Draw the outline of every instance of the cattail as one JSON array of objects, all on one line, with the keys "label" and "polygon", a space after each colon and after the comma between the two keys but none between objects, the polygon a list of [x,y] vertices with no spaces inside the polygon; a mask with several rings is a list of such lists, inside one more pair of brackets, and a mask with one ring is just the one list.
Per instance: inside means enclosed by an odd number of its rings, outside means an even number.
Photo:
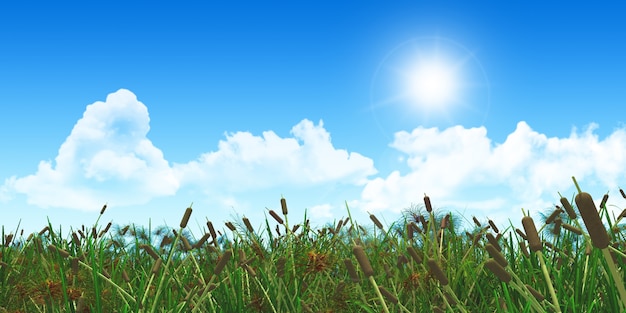
[{"label": "cattail", "polygon": [[395,304],[399,303],[397,297],[392,294],[382,286],[378,286],[378,288],[380,292],[385,298],[386,300]]},{"label": "cattail", "polygon": [[153,274],[157,274],[162,264],[162,259],[159,258],[152,267],[151,269],[151,273]]},{"label": "cattail", "polygon": [[487,233],[486,236],[490,244],[491,243],[498,251],[502,251],[501,245],[500,247],[498,240],[490,233]]},{"label": "cattail", "polygon": [[275,227],[276,233],[279,235],[277,236],[281,236],[279,225],[276,225],[276,229]]},{"label": "cattail", "polygon": [[423,262],[422,258],[418,255],[416,250],[412,247],[410,246],[406,248],[409,254],[417,264],[421,264]]},{"label": "cattail", "polygon": [[287,215],[288,214],[288,210],[286,202],[286,199],[284,198],[282,198],[280,199],[281,207],[283,215]]},{"label": "cattail", "polygon": [[441,221],[440,226],[441,229],[444,229],[448,227],[450,223],[451,214],[447,214]]},{"label": "cattail", "polygon": [[406,224],[407,232],[407,236],[408,240],[412,240],[414,236],[413,222]]},{"label": "cattail", "polygon": [[562,223],[561,226],[566,229],[578,235],[582,235],[582,230],[576,227],[566,223]]},{"label": "cattail", "polygon": [[392,279],[393,277],[393,275],[389,266],[387,263],[384,263],[383,265],[385,273],[388,279]]},{"label": "cattail", "polygon": [[92,227],[91,232],[92,237],[93,239],[97,239],[98,237],[97,231],[95,227]]},{"label": "cattail", "polygon": [[49,226],[45,226],[39,233],[39,235],[43,235],[45,232],[49,232]]},{"label": "cattail", "polygon": [[369,215],[370,218],[377,227],[381,230],[383,230],[383,226],[379,220],[378,221],[377,217],[372,214]]},{"label": "cattail", "polygon": [[160,259],[160,258],[152,248],[150,245],[144,244],[142,244],[141,243],[140,248],[145,250],[154,260],[156,260]]},{"label": "cattail", "polygon": [[522,223],[526,233],[528,242],[529,242],[530,250],[534,252],[542,250],[542,244],[537,232],[533,219],[529,216],[524,216],[522,219]]},{"label": "cattail", "polygon": [[430,199],[425,193],[424,197],[424,201],[427,212],[432,212],[432,206],[430,200]]},{"label": "cattail", "polygon": [[428,229],[428,224],[424,216],[423,215],[419,215],[419,220],[422,225],[423,229],[426,230]]},{"label": "cattail", "polygon": [[7,246],[9,246],[12,241],[13,237],[13,235],[11,234],[5,236],[5,241],[4,245]]},{"label": "cattail", "polygon": [[105,203],[102,208],[100,212],[100,215],[102,215],[105,211],[107,207],[107,204]]},{"label": "cattail", "polygon": [[185,211],[184,215],[180,223],[180,228],[184,228],[186,227],[189,220],[190,216],[192,212],[192,208],[190,207],[188,207]]},{"label": "cattail", "polygon": [[243,220],[244,223],[247,229],[250,233],[254,233],[254,229],[251,224],[248,218],[244,217]]},{"label": "cattail", "polygon": [[212,238],[214,239],[213,242],[216,247],[218,245],[217,240],[217,235],[212,223],[210,221],[206,221],[208,222],[206,223]]},{"label": "cattail", "polygon": [[217,276],[220,274],[225,267],[227,263],[230,259],[232,256],[232,250],[226,250],[219,260],[214,270],[214,275]]},{"label": "cattail", "polygon": [[476,226],[478,227],[482,227],[482,226],[481,224],[475,216],[473,216],[473,220]]},{"label": "cattail", "polygon": [[58,248],[55,246],[51,244],[49,246],[48,244],[48,249],[53,251],[55,250],[59,253],[61,257],[66,258],[70,256],[69,252],[65,250]]},{"label": "cattail", "polygon": [[244,267],[250,276],[255,277],[257,276],[256,272],[252,267],[247,264],[245,264]]},{"label": "cattail", "polygon": [[540,302],[544,300],[545,298],[541,293],[529,285],[527,284],[525,285],[528,290],[533,296],[536,300]]},{"label": "cattail", "polygon": [[122,277],[125,282],[128,283],[130,282],[130,277],[129,277],[127,272],[125,271],[127,270],[122,270]]},{"label": "cattail", "polygon": [[571,219],[575,219],[576,218],[576,214],[573,208],[569,202],[567,198],[561,196],[560,201],[563,207],[567,213],[569,218]]},{"label": "cattail", "polygon": [[232,232],[236,231],[236,229],[234,225],[230,222],[225,222],[225,224],[227,227],[228,228],[232,231],[234,231]]},{"label": "cattail", "polygon": [[527,236],[526,235],[523,231],[518,228],[515,229],[517,230],[515,230],[517,234],[525,240],[527,240]]},{"label": "cattail", "polygon": [[508,283],[511,279],[511,275],[495,260],[491,258],[486,261],[485,266],[495,275],[502,281],[506,283]]},{"label": "cattail", "polygon": [[298,230],[301,225],[300,224],[296,224],[292,229],[292,233],[294,233]]},{"label": "cattail", "polygon": [[561,227],[562,226],[562,222],[561,218],[556,218],[554,222],[555,224],[553,230],[552,228],[552,232],[555,236],[559,236]]},{"label": "cattail", "polygon": [[345,258],[347,259],[344,259],[344,263],[351,279],[353,283],[357,283],[361,280],[360,279],[353,264],[349,258]]},{"label": "cattail", "polygon": [[578,194],[575,198],[576,205],[578,206],[580,213],[587,228],[588,232],[593,244],[597,248],[602,249],[607,248],[610,240],[606,231],[590,194],[585,192],[583,192]]},{"label": "cattail", "polygon": [[206,233],[194,244],[193,248],[200,248],[208,239],[210,235],[211,234]]},{"label": "cattail", "polygon": [[71,257],[73,258],[70,258],[71,270],[73,275],[77,275],[78,274],[79,266],[79,259],[75,257]]},{"label": "cattail", "polygon": [[497,227],[494,222],[490,219],[489,218],[488,223],[491,227],[495,233],[499,233],[499,231]]},{"label": "cattail", "polygon": [[361,269],[366,277],[369,277],[374,275],[374,271],[366,255],[362,246],[356,245],[354,246],[353,247],[353,253],[357,259],[358,262],[361,268]]},{"label": "cattail", "polygon": [[428,261],[428,265],[431,271],[441,284],[441,285],[446,286],[449,282],[447,278],[440,267],[439,266],[435,259],[429,257]]},{"label": "cattail", "polygon": [[626,194],[622,188],[619,189],[620,193],[625,200],[626,198]]},{"label": "cattail", "polygon": [[76,232],[73,232],[72,235],[72,240],[74,244],[74,245],[79,246],[80,246],[80,240],[76,234]]},{"label": "cattail", "polygon": [[111,277],[110,273],[104,269],[101,269],[102,275],[103,275],[107,278],[110,279]]},{"label": "cattail", "polygon": [[498,262],[500,266],[504,267],[508,266],[508,263],[504,256],[501,253],[501,252],[496,249],[492,244],[488,243],[485,247],[491,257]]},{"label": "cattail", "polygon": [[86,238],[86,237],[83,231],[82,230],[78,230],[78,232],[80,235],[82,239]]},{"label": "cattail", "polygon": [[563,212],[559,209],[555,209],[550,216],[549,215],[545,222],[547,224],[548,224],[552,223],[560,213],[562,213]]},{"label": "cattail", "polygon": [[283,256],[281,256],[278,260],[276,264],[276,269],[278,278],[279,277],[283,277],[285,272],[285,270],[286,258]]},{"label": "cattail", "polygon": [[275,211],[271,210],[269,212],[272,217],[280,224],[284,224],[284,223],[283,219],[279,216],[278,215]]},{"label": "cattail", "polygon": [[605,193],[602,199],[600,204],[600,208],[605,208],[606,210],[606,202],[607,202],[609,197],[608,192],[606,195]]},{"label": "cattail", "polygon": [[183,244],[184,251],[188,251],[192,250],[192,247],[186,237],[182,236],[180,238]]}]

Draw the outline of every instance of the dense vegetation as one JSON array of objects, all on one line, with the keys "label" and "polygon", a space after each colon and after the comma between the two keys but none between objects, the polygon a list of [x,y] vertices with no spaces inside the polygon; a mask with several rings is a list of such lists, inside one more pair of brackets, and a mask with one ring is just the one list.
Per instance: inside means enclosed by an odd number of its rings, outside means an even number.
[{"label": "dense vegetation", "polygon": [[625,312],[626,296],[623,284],[626,263],[624,229],[619,223],[626,214],[610,216],[605,195],[598,211],[590,195],[579,190],[574,199],[560,198],[560,204],[545,214],[539,229],[531,217],[524,216],[521,229],[511,224],[500,228],[491,221],[473,217],[473,229],[459,230],[462,217],[434,210],[427,195],[423,207],[406,210],[403,219],[385,228],[374,215],[370,215],[373,225],[358,225],[351,217],[347,207],[347,217],[319,229],[312,229],[305,215],[300,222],[289,224],[286,200],[281,198],[281,209],[271,210],[262,227],[255,229],[247,218],[225,223],[228,236],[209,221],[203,234],[195,236],[185,228],[193,209],[188,207],[177,230],[161,227],[154,229],[128,226],[97,225],[105,211],[104,207],[93,227],[80,227],[64,238],[50,225],[26,238],[19,232],[2,234],[0,273],[0,312],[577,312]]}]

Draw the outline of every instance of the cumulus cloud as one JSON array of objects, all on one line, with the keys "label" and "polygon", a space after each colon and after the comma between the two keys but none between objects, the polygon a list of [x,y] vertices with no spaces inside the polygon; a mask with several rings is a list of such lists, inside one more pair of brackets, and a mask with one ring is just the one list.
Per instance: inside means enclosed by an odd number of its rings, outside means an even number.
[{"label": "cumulus cloud", "polygon": [[372,160],[357,153],[335,148],[331,141],[330,134],[325,130],[321,120],[317,125],[305,119],[291,129],[292,138],[281,138],[272,131],[264,131],[260,137],[247,132],[238,132],[226,135],[226,139],[219,142],[217,151],[202,154],[197,160],[182,164],[177,164],[173,167],[182,183],[203,186],[211,186],[232,192],[241,192],[247,190],[255,190],[278,186],[305,186],[333,182],[362,185],[367,182],[367,177],[377,173]]},{"label": "cumulus cloud", "polygon": [[4,185],[18,193],[25,194],[28,203],[41,207],[60,207],[87,210],[97,210],[106,202],[122,205],[142,204],[154,197],[174,194],[178,188],[178,182],[162,153],[146,136],[149,130],[149,117],[147,107],[137,100],[136,96],[128,90],[121,89],[108,95],[105,102],[99,101],[87,106],[82,118],[78,120],[70,134],[60,148],[54,162],[48,161],[41,161],[35,174],[19,178],[13,177]]},{"label": "cumulus cloud", "polygon": [[390,146],[405,154],[409,172],[405,174],[395,171],[384,177],[378,177],[371,180],[364,187],[359,204],[361,208],[373,211],[389,210],[398,212],[412,203],[420,202],[424,193],[451,206],[490,210],[500,209],[517,210],[524,206],[542,209],[551,204],[557,191],[572,189],[571,175],[588,184],[596,184],[615,189],[619,181],[626,173],[626,129],[618,129],[602,140],[594,132],[598,125],[592,124],[580,133],[574,128],[568,138],[548,137],[535,131],[526,123],[522,121],[503,143],[493,143],[484,127],[474,128],[453,127],[443,130],[419,127],[410,132],[398,132]]}]

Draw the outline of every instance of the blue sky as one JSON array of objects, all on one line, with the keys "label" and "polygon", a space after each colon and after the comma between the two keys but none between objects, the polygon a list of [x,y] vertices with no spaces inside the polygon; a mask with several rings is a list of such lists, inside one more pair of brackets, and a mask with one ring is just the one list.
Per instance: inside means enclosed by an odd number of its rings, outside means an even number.
[{"label": "blue sky", "polygon": [[[103,203],[110,205],[103,222],[177,225],[186,207],[193,202],[192,226],[204,224],[207,219],[218,225],[237,216],[246,216],[260,226],[267,208],[278,209],[280,196],[287,198],[291,220],[302,221],[305,207],[315,225],[346,217],[345,202],[357,219],[367,224],[367,210],[389,223],[399,218],[401,209],[421,202],[426,192],[436,207],[484,219],[519,222],[522,207],[536,213],[558,202],[558,192],[573,197],[572,174],[598,199],[608,190],[617,211],[625,206],[618,187],[626,187],[626,130],[624,126],[626,95],[626,36],[622,5],[559,3],[529,5],[509,4],[398,2],[386,3],[318,1],[310,3],[161,4],[157,3],[0,5],[0,152],[0,208],[6,233],[16,228],[19,220],[27,232],[39,230],[49,221],[55,226],[74,227],[93,224]],[[441,57],[457,79],[456,93],[446,102],[429,107],[402,96],[410,91],[405,78],[432,57]]]}]

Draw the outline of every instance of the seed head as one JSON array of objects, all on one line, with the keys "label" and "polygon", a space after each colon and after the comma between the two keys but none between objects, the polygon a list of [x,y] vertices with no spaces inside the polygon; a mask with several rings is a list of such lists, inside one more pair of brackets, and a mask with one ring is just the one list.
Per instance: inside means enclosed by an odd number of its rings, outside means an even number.
[{"label": "seed head", "polygon": [[498,262],[491,258],[486,261],[485,266],[493,273],[502,281],[506,283],[507,283],[511,280],[511,276]]},{"label": "seed head", "polygon": [[524,216],[522,219],[522,223],[526,233],[531,251],[535,252],[542,250],[542,244],[537,232],[533,219],[529,216]]},{"label": "seed head", "polygon": [[183,228],[185,228],[187,225],[189,219],[192,212],[192,208],[190,207],[188,207],[185,212],[183,217],[180,223],[180,227]]},{"label": "seed head", "polygon": [[424,197],[424,201],[427,212],[432,212],[432,206],[430,200],[430,199],[425,193]]},{"label": "seed head", "polygon": [[353,248],[353,253],[357,259],[358,262],[361,268],[361,269],[366,277],[374,276],[374,272],[372,267],[364,251],[363,247],[358,245],[354,245]]},{"label": "seed head", "polygon": [[431,258],[429,258],[428,263],[428,265],[431,271],[441,284],[441,285],[446,286],[449,282],[447,278],[440,267],[439,266],[435,259]]},{"label": "seed head", "polygon": [[280,199],[281,207],[283,215],[287,215],[288,214],[288,210],[286,202],[286,199],[284,198],[282,198]]},{"label": "seed head", "polygon": [[567,198],[561,196],[560,201],[563,207],[567,213],[569,218],[571,219],[575,219],[576,218],[576,214],[572,206],[569,202]]},{"label": "seed head", "polygon": [[585,192],[583,192],[578,194],[575,198],[576,205],[577,205],[592,241],[593,245],[597,248],[602,249],[607,248],[610,240],[606,231],[590,194]]}]

